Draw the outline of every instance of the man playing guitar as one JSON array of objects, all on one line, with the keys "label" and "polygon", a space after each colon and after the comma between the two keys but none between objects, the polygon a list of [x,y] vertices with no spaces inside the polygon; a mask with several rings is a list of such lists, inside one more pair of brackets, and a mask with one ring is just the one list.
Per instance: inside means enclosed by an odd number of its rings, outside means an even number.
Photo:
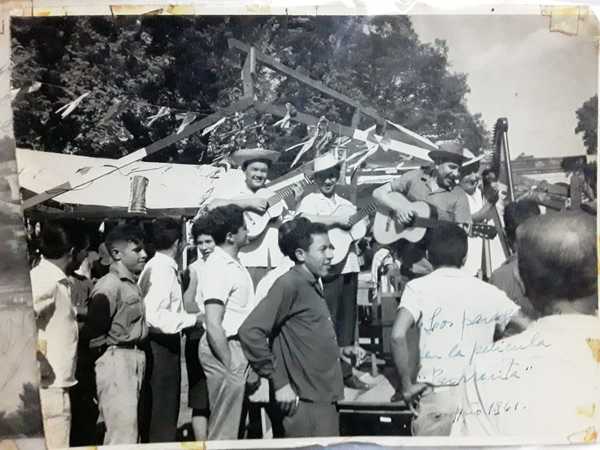
[{"label": "man playing guitar", "polygon": [[[380,206],[391,209],[394,213],[396,220],[404,224],[410,224],[416,212],[411,206],[411,202],[424,201],[435,209],[438,219],[463,223],[471,223],[472,221],[467,197],[463,191],[455,188],[459,178],[459,170],[461,166],[467,159],[464,155],[462,145],[453,141],[443,141],[437,149],[429,152],[429,156],[435,163],[431,166],[406,173],[373,191],[373,198]],[[426,238],[419,242],[408,244],[402,258],[402,274],[409,279],[425,275],[432,271],[432,267],[425,257]],[[402,195],[389,195],[395,192]]]},{"label": "man playing guitar", "polygon": [[[330,152],[314,160],[314,179],[320,192],[311,193],[304,197],[297,208],[297,212],[311,221],[321,223],[329,227],[336,227],[347,230],[351,228],[350,218],[356,211],[356,207],[349,201],[336,194],[336,188],[340,175],[340,166],[343,161],[338,159]],[[354,345],[357,304],[358,274],[360,270],[358,257],[352,244],[346,258],[332,268],[329,276],[323,278],[324,296],[327,302],[340,347]],[[369,387],[353,375],[352,368],[348,363],[342,361],[342,372],[345,386],[356,389],[366,389]]]},{"label": "man playing guitar", "polygon": [[[281,211],[285,209],[284,205],[269,205],[268,199],[273,196],[273,192],[264,186],[267,181],[269,168],[279,157],[279,152],[260,148],[252,148],[250,149],[241,149],[233,153],[231,158],[245,174],[244,178],[235,179],[228,176],[216,185],[208,205],[209,210],[225,205],[234,204],[243,209],[245,213],[250,212],[258,214],[266,214],[270,207],[279,206]],[[248,270],[252,278],[255,288],[260,281],[270,268],[277,267],[284,259],[278,245],[278,231],[281,215],[269,222],[263,233],[240,250],[239,259]]]}]

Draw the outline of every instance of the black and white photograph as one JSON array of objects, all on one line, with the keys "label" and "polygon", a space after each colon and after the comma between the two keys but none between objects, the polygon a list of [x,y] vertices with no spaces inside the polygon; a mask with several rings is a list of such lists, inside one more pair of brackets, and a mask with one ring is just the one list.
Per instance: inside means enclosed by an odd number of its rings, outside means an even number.
[{"label": "black and white photograph", "polygon": [[[2,247],[3,278],[1,307],[28,313],[29,332],[2,327],[0,383],[0,438],[43,431],[48,449],[87,446],[247,440],[247,448],[260,448],[258,439],[348,437],[435,437],[452,442],[578,444],[598,442],[600,427],[600,325],[597,290],[597,233],[598,21],[588,7],[540,7],[530,14],[489,14],[337,15],[112,15],[10,18],[10,96],[13,132],[0,139],[12,156],[1,201],[8,237]],[[30,355],[40,381],[8,387],[11,377],[11,354]],[[25,307],[14,306],[17,279]]]}]

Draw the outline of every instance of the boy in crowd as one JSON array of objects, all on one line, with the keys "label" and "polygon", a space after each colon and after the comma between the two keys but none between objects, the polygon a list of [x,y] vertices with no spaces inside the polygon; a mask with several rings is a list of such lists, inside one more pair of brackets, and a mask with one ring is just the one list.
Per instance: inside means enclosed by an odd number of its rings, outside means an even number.
[{"label": "boy in crowd", "polygon": [[334,436],[339,435],[339,419],[335,403],[343,398],[343,385],[339,355],[364,357],[364,350],[358,348],[358,354],[353,346],[340,348],[324,296],[321,278],[328,274],[333,253],[325,225],[311,222],[305,218],[298,218],[281,225],[279,244],[283,254],[294,260],[294,267],[277,279],[267,295],[250,314],[239,330],[240,341],[251,365],[258,374],[270,380],[277,405],[281,414],[284,437]]}]

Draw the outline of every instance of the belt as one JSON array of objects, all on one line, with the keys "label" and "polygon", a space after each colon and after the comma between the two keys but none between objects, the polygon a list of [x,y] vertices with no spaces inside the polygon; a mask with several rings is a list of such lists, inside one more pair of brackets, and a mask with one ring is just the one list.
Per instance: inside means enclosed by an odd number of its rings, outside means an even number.
[{"label": "belt", "polygon": [[227,341],[238,341],[240,340],[238,335],[236,335],[238,334],[227,337]]},{"label": "belt", "polygon": [[138,343],[127,342],[129,343],[118,343],[114,344],[106,345],[106,349],[112,348],[127,349],[132,349],[141,350],[141,345]]}]

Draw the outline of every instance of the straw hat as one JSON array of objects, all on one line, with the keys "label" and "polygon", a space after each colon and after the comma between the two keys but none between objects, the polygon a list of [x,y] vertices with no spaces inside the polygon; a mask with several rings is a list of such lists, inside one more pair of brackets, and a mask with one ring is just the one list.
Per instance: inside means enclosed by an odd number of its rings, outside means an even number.
[{"label": "straw hat", "polygon": [[313,173],[322,172],[335,167],[339,167],[343,162],[343,160],[337,159],[333,152],[329,152],[325,154],[318,157],[314,159],[313,166]]},{"label": "straw hat", "polygon": [[451,162],[462,164],[470,159],[465,153],[465,150],[461,144],[455,141],[443,141],[438,144],[438,149],[429,152],[428,156],[437,163]]},{"label": "straw hat", "polygon": [[280,154],[279,152],[265,149],[261,148],[247,148],[238,150],[231,155],[231,159],[240,167],[241,167],[246,163],[253,161],[262,160],[267,161],[271,164],[279,158]]}]

